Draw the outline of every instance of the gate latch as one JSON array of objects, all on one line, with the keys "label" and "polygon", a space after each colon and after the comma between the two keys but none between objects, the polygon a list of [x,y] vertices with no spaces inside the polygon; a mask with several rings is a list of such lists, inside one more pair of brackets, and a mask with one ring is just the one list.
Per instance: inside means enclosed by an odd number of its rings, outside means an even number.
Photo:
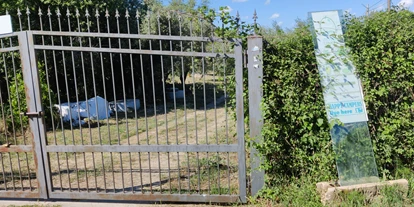
[{"label": "gate latch", "polygon": [[21,115],[30,117],[33,116],[43,116],[43,111],[38,111],[40,112],[22,112],[20,113]]}]

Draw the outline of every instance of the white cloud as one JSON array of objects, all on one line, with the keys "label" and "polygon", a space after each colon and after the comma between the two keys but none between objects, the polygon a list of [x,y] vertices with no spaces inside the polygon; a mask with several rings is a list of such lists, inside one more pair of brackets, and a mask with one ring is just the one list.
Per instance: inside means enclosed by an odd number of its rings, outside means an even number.
[{"label": "white cloud", "polygon": [[232,2],[245,2],[249,0],[247,0],[232,0]]},{"label": "white cloud", "polygon": [[275,19],[279,17],[281,15],[277,13],[275,13],[269,18],[271,19]]},{"label": "white cloud", "polygon": [[280,26],[284,23],[281,21],[279,22],[278,23],[279,27]]},{"label": "white cloud", "polygon": [[226,8],[222,11],[227,12],[231,12],[233,10],[230,6],[226,6]]},{"label": "white cloud", "polygon": [[270,4],[271,0],[266,0],[265,5],[266,5]]},{"label": "white cloud", "polygon": [[399,6],[410,7],[414,4],[414,0],[401,0],[398,4]]}]

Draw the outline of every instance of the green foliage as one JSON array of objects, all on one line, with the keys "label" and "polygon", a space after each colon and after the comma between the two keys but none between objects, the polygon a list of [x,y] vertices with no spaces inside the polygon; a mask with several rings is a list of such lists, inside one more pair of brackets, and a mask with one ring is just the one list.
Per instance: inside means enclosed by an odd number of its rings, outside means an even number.
[{"label": "green foliage", "polygon": [[[312,206],[312,207],[319,206],[323,206],[320,200],[321,199],[320,195],[317,191],[315,184],[318,181],[311,175],[305,175],[300,178],[292,178],[289,182],[272,189],[266,188],[259,193],[257,197],[250,199],[251,204],[255,206],[299,206],[303,207]],[[408,188],[408,193],[398,186],[385,186],[376,192],[350,191],[343,191],[335,195],[335,199],[326,206],[347,206],[351,207],[358,206],[370,206],[374,207],[387,206],[411,206],[414,204],[412,194],[412,187]],[[413,178],[414,174],[412,171],[401,169],[401,170],[406,171],[405,178]],[[412,186],[412,180],[409,185]]]},{"label": "green foliage", "polygon": [[[270,189],[268,188],[261,191],[258,196],[265,200],[269,200],[275,202],[271,206],[278,204],[282,206],[322,206],[322,203],[320,201],[320,197],[315,187],[314,180],[311,175],[308,175],[298,179],[292,179],[291,182],[283,184],[278,188]],[[252,200],[252,204],[257,204],[262,202],[260,198]]]},{"label": "green foliage", "polygon": [[277,186],[293,177],[298,177],[311,173],[316,178],[323,180],[332,179],[335,174],[335,163],[329,130],[329,126],[327,122],[319,76],[314,53],[312,37],[308,29],[304,24],[287,33],[280,33],[275,39],[266,39],[264,47],[263,105],[264,126],[262,134],[265,139],[264,144],[256,146],[266,159],[264,168],[267,172],[269,186]]},{"label": "green foliage", "polygon": [[[21,129],[26,130],[28,126],[28,116],[21,116],[20,113],[27,111],[26,95],[25,93],[26,91],[22,73],[17,72],[11,76],[10,83],[10,105],[8,106],[11,111],[12,116],[6,119],[8,128],[10,130],[19,130]],[[38,66],[39,70],[38,71],[40,83],[40,89],[42,92],[41,100],[43,108],[44,116],[47,128],[52,124],[52,120],[56,121],[57,113],[51,106],[56,100],[56,94],[51,90],[49,88],[46,81],[46,75],[43,65],[39,63]]]},{"label": "green foliage", "polygon": [[348,207],[357,206],[366,206],[368,203],[368,201],[364,195],[364,194],[358,191],[345,191],[340,193],[337,196],[336,201],[335,203],[340,206],[350,206]]},{"label": "green foliage", "polygon": [[335,200],[330,206],[369,206],[375,207],[386,206],[412,206],[413,203],[410,200],[405,191],[398,186],[385,186],[377,191],[379,192],[371,194],[366,192],[356,191],[344,191],[338,194]]},{"label": "green foliage", "polygon": [[352,48],[351,52],[355,66],[363,84],[364,96],[369,118],[369,126],[372,138],[374,151],[380,172],[392,179],[397,164],[413,169],[414,149],[414,99],[414,49],[412,46],[414,43],[414,26],[412,23],[414,16],[413,12],[406,10],[402,10],[398,9],[390,12],[376,12],[366,17],[348,17],[347,22],[347,31],[345,35],[347,45]]},{"label": "green foliage", "polygon": [[[289,31],[275,31],[262,30],[265,39],[264,50],[263,103],[264,127],[262,132],[264,143],[255,146],[265,158],[265,163],[262,167],[266,170],[268,188],[262,192],[261,196],[286,201],[281,196],[287,191],[294,191],[291,183],[304,177],[311,180],[314,186],[317,181],[337,179],[335,154],[350,148],[348,141],[364,131],[357,129],[334,149],[330,135],[330,129],[335,123],[328,124],[318,70],[316,64],[313,41],[308,27],[301,21],[296,27]],[[414,151],[414,75],[414,37],[413,12],[396,8],[389,12],[375,12],[366,17],[358,17],[348,16],[345,21],[346,26],[345,41],[350,50],[351,58],[361,79],[369,118],[369,130],[379,173],[384,179],[405,178],[410,180],[410,193],[413,188],[412,182]],[[384,199],[373,203],[368,203],[357,194],[346,194],[340,206],[371,205],[387,205],[391,203],[412,203],[412,192],[408,195],[409,201],[394,195],[391,191],[384,190]],[[345,153],[348,158],[357,159],[361,154]],[[367,145],[369,140],[359,140],[360,145]],[[339,159],[339,163],[346,164],[345,159]]]},{"label": "green foliage", "polygon": [[320,197],[317,192],[314,184],[311,179],[299,179],[301,180],[294,181],[289,184],[283,191],[280,195],[280,202],[284,206],[321,206]]}]

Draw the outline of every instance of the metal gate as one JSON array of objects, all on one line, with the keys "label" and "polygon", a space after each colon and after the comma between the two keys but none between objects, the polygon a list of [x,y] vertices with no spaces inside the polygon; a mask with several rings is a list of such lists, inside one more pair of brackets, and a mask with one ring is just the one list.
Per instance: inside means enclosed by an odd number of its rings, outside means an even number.
[{"label": "metal gate", "polygon": [[[64,17],[58,9],[54,15],[50,10],[44,16],[40,10],[37,20],[27,16],[27,30],[23,31],[21,15],[18,16],[21,31],[8,35],[1,35],[2,75],[4,80],[0,85],[4,143],[0,148],[2,177],[0,184],[0,196],[51,199],[89,199],[200,202],[246,202],[246,177],[242,69],[242,47],[239,39],[225,39],[214,37],[214,27],[201,18],[170,11],[154,15],[147,13],[143,18],[139,12],[130,15],[128,9],[122,17],[117,10],[113,17],[107,12],[90,14],[87,10],[82,16],[78,10],[72,15],[68,9]],[[229,109],[234,104],[236,110]]]}]

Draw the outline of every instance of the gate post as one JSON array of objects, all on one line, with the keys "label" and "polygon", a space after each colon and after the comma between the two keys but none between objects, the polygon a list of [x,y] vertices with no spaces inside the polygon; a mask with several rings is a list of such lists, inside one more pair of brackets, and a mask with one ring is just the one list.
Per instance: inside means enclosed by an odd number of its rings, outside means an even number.
[{"label": "gate post", "polygon": [[237,38],[235,48],[235,69],[236,91],[236,111],[237,129],[238,151],[238,157],[239,163],[238,167],[239,179],[239,190],[240,200],[243,204],[247,202],[246,167],[245,141],[244,137],[245,135],[244,112],[243,86],[243,52],[241,40]]},{"label": "gate post", "polygon": [[[262,86],[263,66],[263,62],[262,45],[263,47],[262,37],[254,35],[248,37],[248,80],[249,102],[249,120],[250,138],[252,138],[254,143],[262,143],[262,138],[261,133],[263,125],[263,117],[260,106],[262,101],[263,93]],[[250,158],[251,160],[251,195],[253,196],[257,194],[259,190],[263,189],[264,183],[264,171],[260,169],[260,167],[263,161],[261,157],[258,154],[256,149],[252,145],[251,150]]]},{"label": "gate post", "polygon": [[37,62],[35,55],[33,36],[32,32],[18,32],[19,50],[21,58],[23,78],[26,96],[27,108],[26,112],[30,112],[29,120],[30,130],[29,136],[31,136],[33,149],[34,160],[37,168],[36,176],[38,183],[39,198],[44,199],[48,199],[48,187],[50,190],[51,183],[46,181],[46,172],[49,172],[49,163],[47,157],[45,138],[45,130],[43,122],[41,101],[40,84],[38,73]]}]

